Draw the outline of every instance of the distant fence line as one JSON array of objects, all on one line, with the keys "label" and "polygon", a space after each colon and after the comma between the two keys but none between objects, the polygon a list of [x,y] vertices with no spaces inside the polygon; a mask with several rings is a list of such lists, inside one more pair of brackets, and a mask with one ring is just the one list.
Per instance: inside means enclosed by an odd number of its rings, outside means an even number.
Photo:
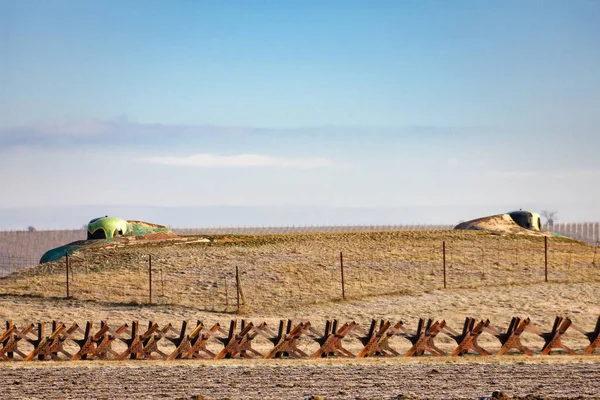
[{"label": "distant fence line", "polygon": [[34,256],[13,255],[9,253],[0,253],[0,276],[9,274],[19,269],[25,268],[29,266],[37,265],[39,262],[39,258]]},{"label": "distant fence line", "polygon": [[[230,234],[281,234],[304,233],[333,232],[358,231],[392,231],[415,230],[451,230],[456,225],[447,225],[420,224],[416,225],[344,225],[322,226],[298,226],[276,227],[222,227],[200,228],[176,228],[172,230],[179,234],[205,234],[209,235]],[[542,230],[558,233],[565,236],[584,241],[590,244],[594,244],[600,241],[600,222],[577,222],[573,223],[557,223],[552,225],[544,224]]]},{"label": "distant fence line", "polygon": [[[19,231],[0,231],[0,275],[8,274],[18,269],[38,264],[40,258],[47,250],[79,240],[86,239],[86,232],[83,228],[78,230],[42,230],[30,232],[25,230]],[[443,225],[419,224],[417,225],[344,225],[318,226],[224,227],[190,228],[172,228],[176,234],[202,235],[247,234],[284,234],[330,232],[363,231],[393,231],[416,230],[451,230],[455,225]],[[551,225],[544,225],[543,229],[592,244],[600,242],[600,222],[582,222],[580,223],[559,223]]]},{"label": "distant fence line", "polygon": [[558,223],[551,225],[546,224],[543,226],[543,230],[554,232],[575,239],[584,241],[590,244],[594,244],[600,241],[600,222],[583,222],[581,223]]},{"label": "distant fence line", "polygon": [[200,228],[176,228],[172,230],[178,234],[212,234],[216,235],[221,234],[282,234],[305,233],[337,232],[360,231],[388,231],[411,230],[451,230],[455,225],[444,225],[420,224],[418,225],[341,225],[319,226],[287,226],[279,227],[275,226],[267,227],[222,227]]}]

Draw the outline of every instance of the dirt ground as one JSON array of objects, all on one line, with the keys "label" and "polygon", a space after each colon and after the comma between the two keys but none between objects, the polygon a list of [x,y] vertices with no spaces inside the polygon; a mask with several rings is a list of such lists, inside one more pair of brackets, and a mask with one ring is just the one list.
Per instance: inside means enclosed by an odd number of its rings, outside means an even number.
[{"label": "dirt ground", "polygon": [[[208,326],[218,322],[225,327],[231,319],[245,318],[257,323],[265,321],[275,329],[280,319],[309,320],[320,332],[327,319],[339,318],[340,322],[355,321],[367,329],[371,319],[386,319],[395,322],[402,320],[409,329],[415,330],[419,318],[430,318],[447,321],[448,325],[456,331],[461,331],[465,316],[481,319],[489,319],[493,325],[505,331],[512,316],[532,319],[533,324],[546,331],[550,329],[556,315],[571,317],[575,325],[586,331],[592,331],[600,312],[600,304],[597,295],[600,285],[595,283],[566,284],[562,283],[540,284],[533,285],[471,289],[441,289],[417,295],[395,295],[309,305],[301,309],[292,309],[280,314],[257,310],[241,315],[200,310],[184,306],[162,305],[149,306],[141,305],[128,305],[87,301],[10,296],[0,297],[0,320],[11,320],[18,325],[34,322],[49,322],[54,319],[67,323],[77,322],[82,327],[88,319],[96,322],[104,320],[114,324],[129,323],[134,320],[146,321],[152,320],[163,326],[168,323],[178,326],[183,320],[195,321],[200,320]],[[589,343],[585,337],[571,328],[564,336],[566,346],[581,350]],[[524,343],[539,349],[544,343],[536,334],[525,333],[523,337]],[[490,335],[485,334],[480,339],[481,343],[496,348],[499,342]],[[440,337],[440,347],[448,349],[455,343],[447,337]],[[402,342],[397,346],[409,344]]]},{"label": "dirt ground", "polygon": [[532,395],[552,399],[579,398],[600,398],[600,363],[583,359],[555,362],[557,356],[533,363],[518,356],[509,362],[504,359],[482,362],[478,360],[444,361],[419,359],[369,360],[346,362],[285,362],[253,363],[236,361],[220,363],[180,362],[175,364],[136,362],[123,364],[107,363],[46,363],[42,365],[22,364],[0,365],[3,380],[2,397],[16,399],[74,399],[78,398],[113,399],[179,398],[192,399],[305,399],[309,398],[338,399],[475,399],[491,396],[494,391],[501,391],[510,396]]},{"label": "dirt ground", "polygon": [[[444,319],[452,329],[459,331],[466,316],[490,320],[493,325],[505,331],[512,316],[530,317],[534,325],[548,332],[556,315],[570,317],[577,328],[592,331],[600,312],[600,270],[594,248],[580,242],[551,238],[549,249],[549,283],[544,282],[544,242],[537,237],[495,236],[482,232],[422,231],[418,232],[377,232],[217,237],[215,243],[170,243],[89,250],[73,255],[70,279],[71,299],[65,299],[65,264],[60,262],[29,269],[0,279],[0,320],[11,320],[18,325],[56,320],[67,323],[105,320],[114,324],[152,320],[163,326],[168,323],[178,326],[183,320],[227,324],[230,319],[242,318],[276,327],[280,319],[309,320],[320,332],[327,319],[337,318],[341,322],[356,321],[365,329],[373,318],[404,322],[406,327],[414,331],[419,318]],[[600,398],[600,356],[580,357],[554,356],[434,358],[430,357],[356,360],[282,361],[247,360],[171,362],[0,362],[3,398],[189,398],[196,395],[212,398],[283,398],[300,399],[312,396],[331,398],[434,398],[482,398],[497,390],[513,395],[539,394],[552,398]],[[242,314],[235,314],[235,266],[239,266],[246,303]],[[564,337],[564,343],[579,352],[588,344],[586,337],[571,328]],[[539,336],[528,332],[523,335],[524,344],[538,352],[544,342]],[[479,344],[493,352],[500,344],[492,335],[482,334]],[[148,304],[148,255],[152,255],[153,305]],[[347,299],[341,300],[340,251],[344,258]],[[444,350],[451,350],[455,342],[442,334],[435,343]],[[443,289],[442,242],[446,245],[447,289]],[[410,346],[405,339],[397,338],[389,343],[400,352]],[[309,353],[316,344],[310,340],[299,343]],[[361,345],[354,339],[346,348],[354,352]],[[265,338],[256,348],[270,345]]]}]

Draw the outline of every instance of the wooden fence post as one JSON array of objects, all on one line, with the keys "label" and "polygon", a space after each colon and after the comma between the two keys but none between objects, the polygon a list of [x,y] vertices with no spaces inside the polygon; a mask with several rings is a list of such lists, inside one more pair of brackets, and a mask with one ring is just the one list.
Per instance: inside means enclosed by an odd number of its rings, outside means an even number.
[{"label": "wooden fence post", "polygon": [[341,275],[342,293],[342,299],[345,300],[345,290],[344,271],[343,258],[343,254],[344,253],[340,252],[340,259]]},{"label": "wooden fence post", "polygon": [[445,290],[447,286],[446,277],[446,248],[445,241],[443,241],[443,247],[442,245],[443,255],[443,284]]}]

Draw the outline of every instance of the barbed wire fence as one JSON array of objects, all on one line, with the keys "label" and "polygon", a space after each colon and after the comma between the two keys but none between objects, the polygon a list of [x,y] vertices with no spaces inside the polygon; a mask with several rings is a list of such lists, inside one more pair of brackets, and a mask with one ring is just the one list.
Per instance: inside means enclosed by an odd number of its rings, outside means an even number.
[{"label": "barbed wire fence", "polygon": [[10,253],[0,253],[0,276],[11,274],[19,270],[30,266],[34,266],[38,264],[39,260],[35,256],[25,255],[14,255]]},{"label": "barbed wire fence", "polygon": [[[357,246],[344,242],[327,244],[328,250],[314,250],[310,244],[295,243],[262,250],[259,256],[244,248],[226,248],[205,243],[192,246],[174,257],[160,251],[129,255],[117,261],[101,254],[83,259],[75,255],[58,262],[11,274],[4,282],[0,281],[0,293],[60,298],[73,297],[79,300],[124,305],[159,304],[186,307],[212,312],[236,312],[245,306],[269,309],[292,309],[325,302],[360,299],[376,296],[426,293],[437,290],[469,289],[543,283],[547,278],[550,283],[573,283],[600,282],[600,255],[598,246],[584,246],[576,242],[550,238],[546,249],[544,238],[536,237],[517,239],[500,237],[476,243],[454,237],[439,240],[413,241],[410,246],[403,246],[401,242],[379,238],[376,245]],[[11,258],[14,264],[19,258]]]}]

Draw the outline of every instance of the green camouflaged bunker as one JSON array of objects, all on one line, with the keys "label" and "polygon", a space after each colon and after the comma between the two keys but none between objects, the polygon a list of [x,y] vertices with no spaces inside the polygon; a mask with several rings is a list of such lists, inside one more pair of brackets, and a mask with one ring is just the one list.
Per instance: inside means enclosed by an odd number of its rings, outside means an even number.
[{"label": "green camouflaged bunker", "polygon": [[98,239],[111,239],[116,236],[126,235],[128,230],[128,222],[120,218],[104,216],[106,217],[95,218],[89,222],[87,230],[87,240]]}]

